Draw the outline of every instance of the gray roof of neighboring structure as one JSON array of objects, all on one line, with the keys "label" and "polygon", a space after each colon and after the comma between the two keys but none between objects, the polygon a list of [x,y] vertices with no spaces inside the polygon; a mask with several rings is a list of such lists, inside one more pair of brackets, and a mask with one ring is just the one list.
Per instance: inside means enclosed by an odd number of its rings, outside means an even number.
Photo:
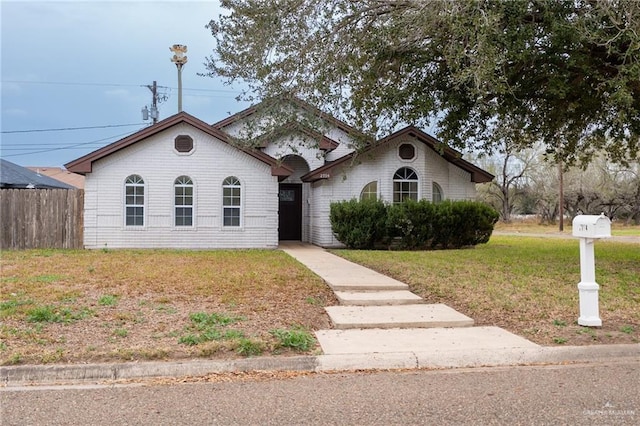
[{"label": "gray roof of neighboring structure", "polygon": [[0,158],[0,188],[29,189],[76,189],[75,187],[46,176],[41,175],[26,168]]}]

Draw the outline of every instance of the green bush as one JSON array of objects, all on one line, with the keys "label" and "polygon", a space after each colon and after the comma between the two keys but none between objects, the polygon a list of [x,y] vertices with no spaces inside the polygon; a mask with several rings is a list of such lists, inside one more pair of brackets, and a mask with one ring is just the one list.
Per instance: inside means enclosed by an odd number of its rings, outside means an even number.
[{"label": "green bush", "polygon": [[359,249],[372,249],[376,243],[385,239],[386,235],[387,206],[382,201],[372,200],[368,200],[360,201],[353,199],[345,202],[332,203],[330,207],[330,220],[332,225],[332,229],[337,239],[350,248]]},{"label": "green bush", "polygon": [[436,204],[423,200],[417,201],[407,200],[399,204],[387,205],[380,201],[363,201],[351,200],[331,204],[331,218],[332,229],[337,239],[349,248],[360,249],[369,249],[383,247],[397,247],[402,249],[457,248],[475,245],[488,242],[499,214],[492,208],[482,203],[470,201],[444,201]]},{"label": "green bush", "polygon": [[433,224],[432,219],[436,208],[435,205],[425,200],[415,201],[409,199],[402,203],[392,205],[388,207],[387,228],[390,239],[399,239],[399,247],[405,249],[420,249],[427,248],[433,238]]}]

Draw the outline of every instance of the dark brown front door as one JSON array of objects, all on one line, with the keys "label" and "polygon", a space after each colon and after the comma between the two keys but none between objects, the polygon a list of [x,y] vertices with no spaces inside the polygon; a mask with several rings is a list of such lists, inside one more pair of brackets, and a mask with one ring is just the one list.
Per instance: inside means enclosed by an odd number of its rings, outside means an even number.
[{"label": "dark brown front door", "polygon": [[302,216],[302,184],[280,184],[279,189],[279,240],[301,240]]}]

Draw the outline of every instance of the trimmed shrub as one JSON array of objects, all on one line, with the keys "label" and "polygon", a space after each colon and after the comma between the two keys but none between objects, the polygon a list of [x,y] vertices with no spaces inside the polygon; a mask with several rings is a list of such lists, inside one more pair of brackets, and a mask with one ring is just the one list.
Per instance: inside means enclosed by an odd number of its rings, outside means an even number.
[{"label": "trimmed shrub", "polygon": [[500,216],[492,207],[482,203],[471,201],[452,201],[448,200],[437,204],[433,222],[434,236],[432,242],[432,247],[451,248],[457,248],[475,245],[488,242],[495,224]]},{"label": "trimmed shrub", "polygon": [[445,201],[434,204],[425,200],[416,201],[408,200],[400,204],[386,205],[380,201],[362,201],[353,200],[332,204],[330,217],[333,231],[337,239],[350,248],[361,249],[368,249],[394,246],[402,249],[457,248],[488,242],[499,214],[491,207],[482,203],[470,201]]},{"label": "trimmed shrub", "polygon": [[330,207],[330,219],[332,226],[332,230],[338,240],[350,248],[359,249],[372,249],[376,243],[385,239],[387,233],[386,231],[387,207],[382,201],[372,200],[366,200],[360,201],[353,199],[348,201],[332,203]]},{"label": "trimmed shrub", "polygon": [[388,207],[387,228],[390,238],[398,241],[399,247],[403,249],[421,249],[429,247],[433,238],[433,217],[437,206],[423,199],[417,202],[409,199],[400,204],[395,204]]}]

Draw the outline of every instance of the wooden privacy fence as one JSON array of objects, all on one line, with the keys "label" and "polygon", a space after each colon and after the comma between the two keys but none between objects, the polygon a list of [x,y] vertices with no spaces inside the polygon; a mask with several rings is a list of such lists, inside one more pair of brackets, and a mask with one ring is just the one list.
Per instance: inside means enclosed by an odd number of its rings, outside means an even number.
[{"label": "wooden privacy fence", "polygon": [[0,249],[9,249],[52,248],[83,248],[83,208],[84,190],[48,189],[0,189]]}]

